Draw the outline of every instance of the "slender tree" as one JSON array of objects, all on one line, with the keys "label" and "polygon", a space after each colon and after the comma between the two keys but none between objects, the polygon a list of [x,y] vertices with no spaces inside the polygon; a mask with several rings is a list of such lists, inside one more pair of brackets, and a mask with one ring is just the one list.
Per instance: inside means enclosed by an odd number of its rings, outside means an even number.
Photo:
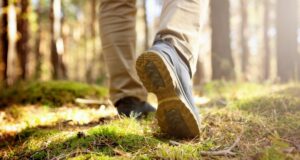
[{"label": "slender tree", "polygon": [[18,14],[17,21],[17,27],[19,35],[19,38],[16,44],[18,44],[16,46],[18,58],[21,69],[21,79],[25,79],[26,78],[27,66],[27,58],[30,51],[29,44],[29,15],[28,17],[30,10],[30,0],[21,0],[20,2],[19,0],[20,13]]},{"label": "slender tree", "polygon": [[87,69],[85,75],[86,73],[86,78],[87,82],[92,82],[93,77],[91,76],[94,74],[92,74],[96,61],[97,59],[98,61],[97,54],[97,50],[96,37],[97,32],[96,34],[97,15],[97,1],[95,0],[91,0],[89,4],[90,4],[90,13],[91,17],[89,26],[90,26],[91,37],[92,41],[92,62],[87,65]]},{"label": "slender tree", "polygon": [[205,74],[204,69],[204,65],[201,59],[200,58],[199,56],[196,67],[196,71],[193,78],[193,86],[195,89],[195,91],[200,92],[202,92],[201,87],[203,86],[204,82]]},{"label": "slender tree", "polygon": [[54,79],[63,79],[67,77],[66,68],[63,61],[64,48],[64,44],[63,40],[61,36],[62,30],[62,7],[61,0],[51,0],[50,18],[51,24],[51,60],[53,68],[53,75],[52,75]]},{"label": "slender tree", "polygon": [[0,67],[1,75],[2,79],[6,81],[7,79],[7,75],[8,57],[9,44],[8,33],[8,14],[9,0],[3,0],[2,3],[2,11],[3,11],[1,27],[1,33],[2,51],[2,57],[1,55],[2,63],[2,67]]},{"label": "slender tree", "polygon": [[233,58],[231,53],[230,40],[230,23],[229,0],[211,0],[210,3],[211,13],[211,17],[212,39],[212,78],[215,79],[222,79],[231,80],[235,78]]},{"label": "slender tree", "polygon": [[[2,20],[1,16],[2,18],[2,14],[0,11],[0,57],[2,57],[2,41],[1,36],[3,28],[2,30],[1,26],[2,28]],[[1,70],[0,68],[0,83],[1,83],[1,81],[3,78],[1,72]],[[2,60],[2,58],[0,58],[0,63],[0,67],[1,68],[3,68],[1,66],[3,66],[2,63],[3,65]],[[0,8],[2,11],[2,3],[4,2],[0,1]]]},{"label": "slender tree", "polygon": [[93,43],[93,58],[96,58],[97,51],[96,40],[96,32],[97,16],[97,1],[95,0],[91,0],[91,25],[90,24],[91,30],[91,36]]},{"label": "slender tree", "polygon": [[240,32],[241,40],[241,47],[242,55],[242,73],[244,74],[244,78],[248,77],[247,76],[247,70],[249,63],[249,56],[248,39],[248,21],[247,0],[240,0],[241,11],[241,29],[240,27],[241,34]]},{"label": "slender tree", "polygon": [[91,37],[93,41],[93,59],[96,58],[97,51],[96,36],[97,38],[96,33],[97,35],[96,30],[97,25],[96,27],[96,25],[98,21],[97,16],[97,1],[95,0],[91,0]]},{"label": "slender tree", "polygon": [[270,39],[268,35],[268,33],[270,25],[270,21],[269,17],[270,13],[270,0],[264,0],[263,4],[264,6],[264,20],[263,24],[264,28],[263,35],[264,49],[263,66],[264,64],[263,71],[263,78],[264,80],[268,80],[270,77],[270,57],[271,59],[270,52]]},{"label": "slender tree", "polygon": [[281,82],[285,82],[296,79],[299,74],[298,68],[299,58],[297,48],[298,47],[297,42],[297,31],[298,25],[297,21],[298,17],[298,0],[277,0],[277,66],[278,64],[277,70],[277,74],[281,81]]},{"label": "slender tree", "polygon": [[147,12],[147,1],[145,0],[143,0],[143,6],[144,16],[143,20],[144,18],[145,32],[144,30],[145,36],[145,47],[144,45],[145,50],[147,50],[149,46],[149,28],[148,28],[149,26],[147,18],[148,17]]},{"label": "slender tree", "polygon": [[20,77],[21,70],[20,66],[18,62],[16,50],[16,42],[18,37],[17,32],[17,15],[18,11],[16,5],[16,1],[9,0],[9,4],[5,11],[7,12],[8,20],[8,24],[7,28],[8,38],[9,42],[8,43],[7,65],[6,70],[7,77],[6,82],[7,85],[13,85]]},{"label": "slender tree", "polygon": [[38,5],[36,11],[37,15],[37,28],[38,26],[36,39],[35,46],[35,59],[36,63],[35,68],[35,72],[34,77],[35,79],[39,79],[41,77],[41,73],[42,69],[41,70],[42,63],[42,59],[41,44],[42,28],[42,22],[41,24],[42,16],[42,1],[44,0],[39,0]]}]

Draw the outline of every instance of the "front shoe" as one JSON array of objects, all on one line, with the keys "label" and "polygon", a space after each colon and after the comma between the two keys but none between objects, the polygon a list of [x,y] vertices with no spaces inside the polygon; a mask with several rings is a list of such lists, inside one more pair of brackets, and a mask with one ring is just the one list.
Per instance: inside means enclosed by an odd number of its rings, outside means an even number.
[{"label": "front shoe", "polygon": [[187,66],[180,57],[174,47],[167,42],[159,41],[152,48],[141,55],[137,60],[136,67],[139,77],[148,91],[155,93],[158,99],[158,107],[156,115],[158,122],[158,124],[163,132],[179,138],[193,138],[199,136],[200,132],[200,120],[199,113],[195,105],[192,94],[191,75]]}]

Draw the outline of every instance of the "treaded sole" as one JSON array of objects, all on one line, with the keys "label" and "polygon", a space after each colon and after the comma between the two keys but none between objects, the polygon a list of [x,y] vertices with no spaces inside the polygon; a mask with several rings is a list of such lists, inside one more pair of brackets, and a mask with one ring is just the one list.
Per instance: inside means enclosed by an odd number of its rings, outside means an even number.
[{"label": "treaded sole", "polygon": [[156,115],[157,120],[162,132],[166,133],[173,136],[180,138],[193,138],[199,136],[199,126],[192,112],[189,110],[188,103],[176,93],[175,89],[175,85],[172,80],[174,76],[169,70],[164,61],[163,58],[153,51],[149,51],[142,54],[138,59],[136,63],[136,69],[139,77],[147,90],[152,93],[156,94],[159,103]]}]

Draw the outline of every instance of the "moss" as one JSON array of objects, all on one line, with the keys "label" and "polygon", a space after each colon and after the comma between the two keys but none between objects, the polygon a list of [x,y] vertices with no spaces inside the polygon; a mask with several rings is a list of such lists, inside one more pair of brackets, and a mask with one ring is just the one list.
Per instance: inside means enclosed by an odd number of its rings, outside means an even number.
[{"label": "moss", "polygon": [[[141,123],[133,119],[121,119],[102,126],[96,126],[82,133],[84,135],[79,137],[76,132],[62,131],[55,129],[47,129],[37,128],[27,129],[21,132],[18,136],[20,137],[18,141],[27,144],[18,148],[17,146],[14,152],[16,157],[24,156],[36,159],[43,159],[47,157],[53,158],[62,155],[68,155],[74,151],[78,151],[78,159],[83,159],[89,157],[99,159],[110,159],[111,157],[118,158],[119,153],[115,153],[117,149],[120,153],[128,153],[139,159],[140,155],[133,155],[138,152],[143,154],[145,159],[149,154],[145,154],[159,143],[162,143],[152,136],[144,135],[143,129],[148,127],[141,126]],[[87,148],[92,152],[86,153]],[[120,157],[120,159],[124,159],[124,157]]]},{"label": "moss", "polygon": [[90,153],[92,154],[85,154],[79,155],[75,157],[69,157],[68,160],[86,160],[90,159],[95,160],[114,160],[119,159],[115,157],[113,158],[112,158],[108,156],[102,155],[98,153],[96,154]]},{"label": "moss", "polygon": [[161,158],[168,159],[195,159],[195,157],[199,157],[199,153],[196,147],[194,147],[189,145],[175,146],[164,145],[166,144],[159,146],[158,147],[158,151],[157,149],[156,155]]},{"label": "moss", "polygon": [[13,104],[40,104],[52,106],[60,106],[64,104],[73,103],[76,98],[95,98],[97,99],[102,98],[107,95],[107,90],[103,87],[96,86],[90,85],[83,83],[64,81],[48,81],[46,82],[23,82],[15,85],[9,88],[3,89],[0,92],[0,106],[5,106]]},{"label": "moss", "polygon": [[265,92],[269,90],[269,86],[267,85],[262,85],[254,83],[238,83],[234,82],[218,81],[214,81],[208,83],[204,85],[203,89],[204,95],[209,97],[213,100],[214,99],[224,98],[227,100],[234,100],[246,98],[264,94]]},{"label": "moss", "polygon": [[40,151],[42,152],[38,152],[31,156],[31,159],[40,160],[47,159],[47,152],[45,151]]},{"label": "moss", "polygon": [[237,107],[242,110],[265,116],[269,116],[272,114],[277,114],[275,113],[281,114],[288,113],[286,112],[291,112],[300,111],[300,99],[283,95],[269,95],[265,96],[262,96],[254,98],[246,99],[244,99],[240,101],[235,102],[236,107]]},{"label": "moss", "polygon": [[292,157],[291,157],[287,154],[282,151],[290,146],[286,143],[275,137],[272,137],[271,146],[266,147],[262,152],[259,158],[259,159],[264,160],[274,160],[291,159],[291,160],[294,158]]}]

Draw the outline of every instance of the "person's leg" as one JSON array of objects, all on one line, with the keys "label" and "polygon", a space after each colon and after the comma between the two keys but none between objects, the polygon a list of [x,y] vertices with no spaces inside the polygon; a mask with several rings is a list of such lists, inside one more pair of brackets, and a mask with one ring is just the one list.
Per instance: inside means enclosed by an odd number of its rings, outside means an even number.
[{"label": "person's leg", "polygon": [[[104,58],[108,73],[110,86],[110,98],[112,102],[116,105],[121,100],[128,97],[133,97],[137,98],[141,101],[146,101],[147,93],[137,76],[134,66],[136,58],[136,33],[135,29],[136,21],[136,0],[101,0],[100,9],[100,28],[101,36]],[[133,105],[129,103],[135,103],[136,99],[129,98],[125,100],[126,106]],[[122,106],[126,110],[124,114],[128,114],[134,108],[130,108]]]},{"label": "person's leg", "polygon": [[191,71],[192,75],[195,73],[198,56],[199,46],[199,35],[203,25],[205,19],[207,14],[209,0],[165,0],[164,3],[159,26],[158,32],[156,36],[156,40],[161,40],[159,39],[165,40],[169,42],[174,45],[188,65]]},{"label": "person's leg", "polygon": [[192,93],[191,77],[195,71],[197,58],[198,58],[198,35],[200,34],[201,24],[202,12],[204,13],[205,0],[165,0],[159,29],[153,46],[139,57],[136,64],[136,68],[139,76],[147,90],[156,94],[158,98],[158,108],[156,116],[162,131],[174,136],[181,137],[197,137],[200,133],[200,119],[197,107],[195,105]]},{"label": "person's leg", "polygon": [[147,93],[138,79],[136,72],[134,68],[134,64],[136,59],[135,53],[136,49],[136,34],[135,27],[136,4],[135,0],[101,0],[100,9],[100,27],[101,37],[103,49],[104,59],[107,67],[109,79],[110,87],[110,97],[113,103],[115,103],[119,100],[127,96],[136,96],[142,100],[146,100]]}]

